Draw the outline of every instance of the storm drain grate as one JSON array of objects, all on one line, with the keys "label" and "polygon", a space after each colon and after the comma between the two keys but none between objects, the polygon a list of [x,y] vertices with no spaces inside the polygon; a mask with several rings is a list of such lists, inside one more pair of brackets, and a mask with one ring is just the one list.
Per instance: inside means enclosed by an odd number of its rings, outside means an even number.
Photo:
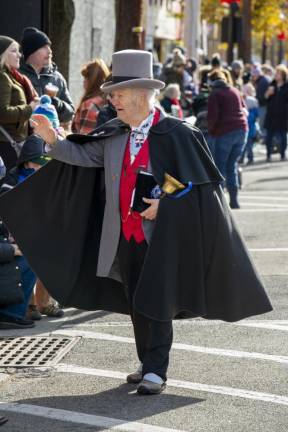
[{"label": "storm drain grate", "polygon": [[0,367],[19,367],[52,366],[61,360],[65,354],[69,352],[78,341],[80,337],[72,338],[47,336],[49,337],[32,337],[0,338]]}]

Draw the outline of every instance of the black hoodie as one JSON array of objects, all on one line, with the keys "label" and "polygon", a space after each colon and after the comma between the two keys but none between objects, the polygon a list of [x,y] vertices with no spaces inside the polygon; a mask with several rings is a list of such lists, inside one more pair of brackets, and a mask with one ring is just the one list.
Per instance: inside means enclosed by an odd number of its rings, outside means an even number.
[{"label": "black hoodie", "polygon": [[57,96],[52,98],[52,102],[56,109],[59,117],[60,122],[69,122],[72,118],[75,112],[73,104],[67,85],[66,81],[62,74],[58,71],[57,67],[54,63],[50,66],[42,69],[39,76],[33,67],[27,63],[23,63],[20,68],[20,72],[28,77],[32,83],[39,96],[45,95],[45,86],[49,83],[51,83],[59,88]]}]

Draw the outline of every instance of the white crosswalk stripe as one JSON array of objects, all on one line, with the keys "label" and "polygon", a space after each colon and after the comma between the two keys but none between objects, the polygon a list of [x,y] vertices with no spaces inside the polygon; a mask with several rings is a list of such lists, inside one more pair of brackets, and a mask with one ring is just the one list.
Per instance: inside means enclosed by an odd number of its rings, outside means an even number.
[{"label": "white crosswalk stripe", "polygon": [[[288,397],[279,395],[259,392],[229,387],[212,385],[180,380],[168,379],[167,385],[173,387],[192,390],[196,391],[212,393],[255,400],[256,401],[263,401],[288,406]],[[58,364],[55,369],[59,372],[80,374],[125,380],[128,373],[90,368],[67,364]]]},{"label": "white crosswalk stripe", "polygon": [[[216,348],[212,348],[180,343],[173,343],[172,349],[176,350],[180,350],[190,352],[196,352],[200,353],[220,356],[229,357],[267,361],[270,361],[284,364],[288,364],[288,356],[279,356],[267,354],[253,352],[249,352],[233,350],[229,350]],[[123,343],[134,344],[135,342],[134,338],[113,335],[108,333],[91,332],[89,331],[73,329],[62,329],[54,332],[54,334],[58,334],[75,337],[82,337],[86,338],[93,339]]]},{"label": "white crosswalk stripe", "polygon": [[183,431],[141,423],[107,417],[88,414],[60,409],[34,405],[15,403],[8,403],[0,402],[0,410],[33,416],[37,416],[70,423],[75,423],[103,428],[111,430],[129,432],[186,432]]}]

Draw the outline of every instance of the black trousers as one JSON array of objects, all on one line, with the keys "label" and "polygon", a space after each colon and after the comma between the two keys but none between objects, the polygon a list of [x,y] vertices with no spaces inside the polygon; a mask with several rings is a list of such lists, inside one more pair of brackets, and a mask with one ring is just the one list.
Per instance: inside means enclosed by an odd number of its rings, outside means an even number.
[{"label": "black trousers", "polygon": [[[164,322],[153,320],[137,312],[134,307],[134,296],[140,274],[144,261],[147,248],[147,243],[144,241],[138,244],[132,236],[129,242],[121,235],[118,252],[118,256],[121,274],[125,288],[127,299],[129,303],[131,319],[133,324],[135,338],[138,357],[143,364],[142,376],[148,373],[155,373],[165,381],[169,362],[169,353],[171,348],[173,337],[173,332],[172,321],[166,321]],[[154,300],[147,298],[147,302]]]}]

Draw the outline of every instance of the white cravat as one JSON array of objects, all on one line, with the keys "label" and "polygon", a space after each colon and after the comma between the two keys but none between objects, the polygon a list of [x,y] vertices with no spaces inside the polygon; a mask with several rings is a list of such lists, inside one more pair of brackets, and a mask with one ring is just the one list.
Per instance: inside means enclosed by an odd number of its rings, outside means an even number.
[{"label": "white cravat", "polygon": [[134,161],[143,144],[147,138],[151,127],[152,126],[155,112],[155,108],[153,108],[146,119],[144,119],[138,127],[132,127],[130,135],[130,163],[132,164]]}]

